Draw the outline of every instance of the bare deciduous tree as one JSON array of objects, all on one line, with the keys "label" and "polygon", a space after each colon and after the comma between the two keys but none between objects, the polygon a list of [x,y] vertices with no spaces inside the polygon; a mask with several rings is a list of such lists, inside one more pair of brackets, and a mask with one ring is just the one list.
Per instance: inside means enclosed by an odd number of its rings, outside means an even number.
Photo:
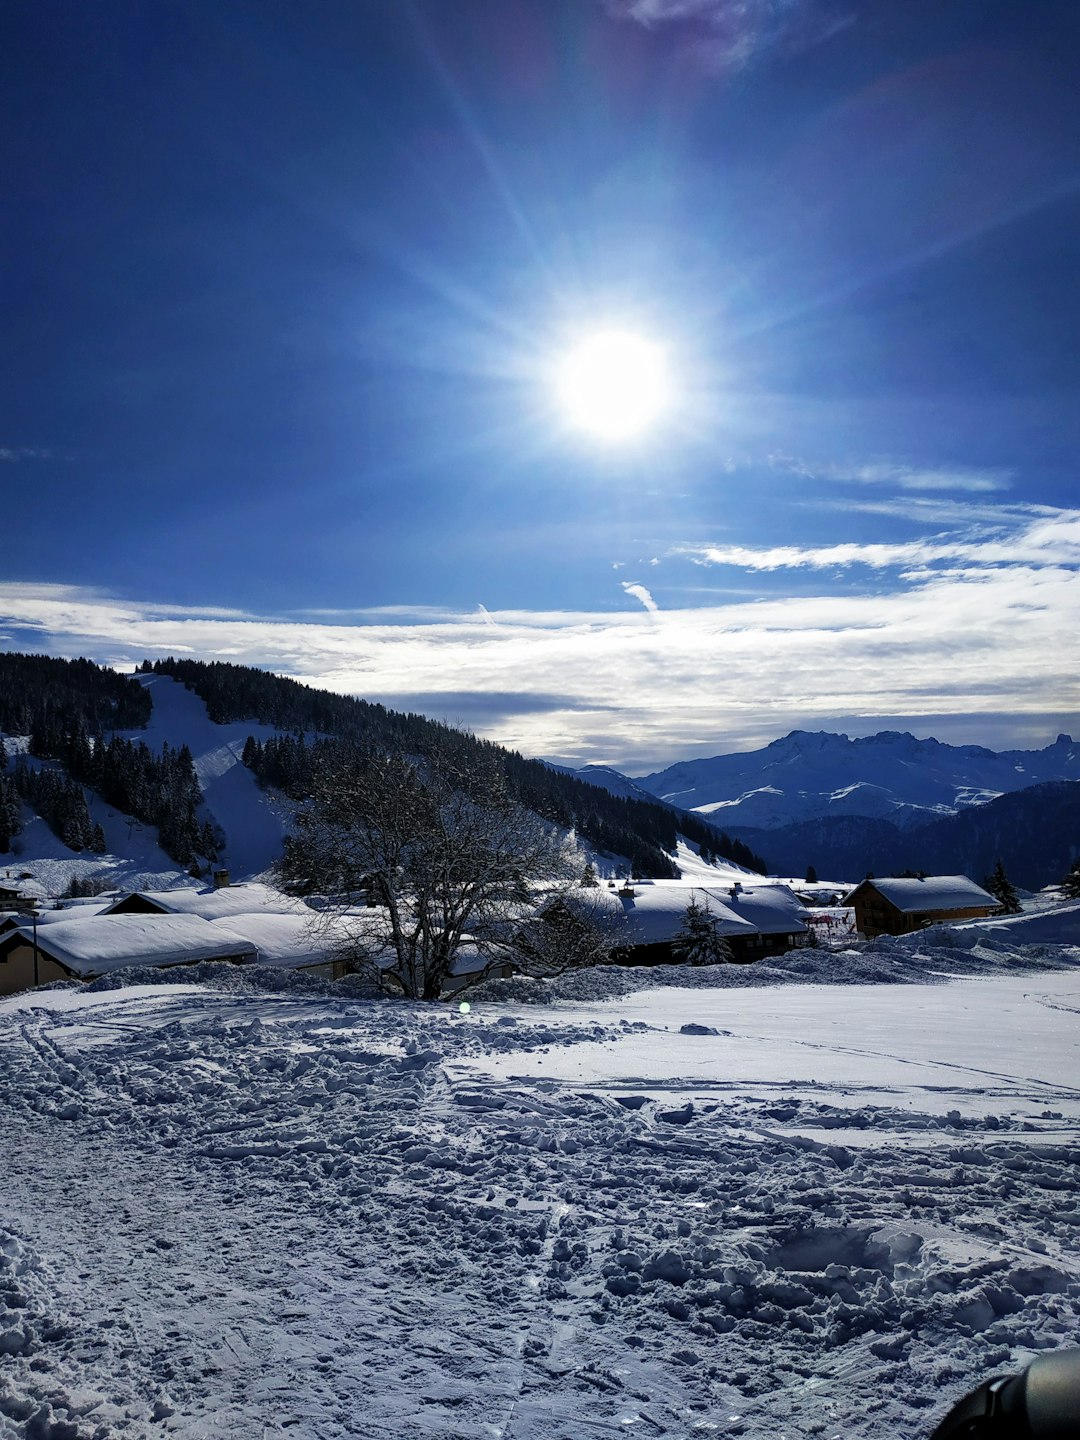
[{"label": "bare deciduous tree", "polygon": [[473,947],[482,962],[468,982],[473,983],[508,961],[534,974],[607,958],[603,939],[584,906],[579,912],[565,908],[564,897],[579,886],[584,857],[563,833],[509,798],[499,771],[459,773],[448,755],[413,760],[401,755],[372,755],[345,750],[317,776],[314,795],[299,817],[296,834],[287,842],[281,873],[284,886],[295,893],[330,895],[326,913],[338,938],[338,948],[383,986],[415,999],[434,1000],[444,991],[463,947]]}]

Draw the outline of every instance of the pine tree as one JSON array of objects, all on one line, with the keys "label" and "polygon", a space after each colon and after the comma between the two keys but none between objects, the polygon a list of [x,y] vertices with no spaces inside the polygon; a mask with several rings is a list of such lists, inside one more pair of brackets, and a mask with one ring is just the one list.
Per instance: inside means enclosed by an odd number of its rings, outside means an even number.
[{"label": "pine tree", "polygon": [[1061,889],[1064,896],[1069,899],[1080,899],[1080,857],[1073,864],[1061,883]]},{"label": "pine tree", "polygon": [[711,914],[707,900],[702,907],[693,896],[690,901],[680,928],[672,943],[672,953],[678,962],[695,966],[712,965],[729,962],[734,958],[727,941],[719,932],[717,918]]},{"label": "pine tree", "polygon": [[819,882],[816,868],[811,864],[807,866],[805,877],[805,883],[815,885]]},{"label": "pine tree", "polygon": [[18,794],[13,779],[0,772],[0,853],[10,850],[13,837],[18,833],[21,827]]},{"label": "pine tree", "polygon": [[983,887],[997,899],[1005,914],[1020,914],[1022,909],[1015,889],[1007,877],[1002,861],[999,856],[992,873],[984,882]]}]

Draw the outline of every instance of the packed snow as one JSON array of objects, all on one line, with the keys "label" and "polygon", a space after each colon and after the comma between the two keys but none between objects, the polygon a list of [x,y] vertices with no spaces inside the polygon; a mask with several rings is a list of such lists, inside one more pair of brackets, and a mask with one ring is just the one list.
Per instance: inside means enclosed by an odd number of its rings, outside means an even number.
[{"label": "packed snow", "polygon": [[498,981],[468,1008],[365,1000],[356,980],[330,983],[260,967],[199,966],[184,975],[149,971],[14,996],[0,1003],[0,1107],[5,1159],[0,1247],[0,1435],[7,1440],[103,1440],[107,1437],[393,1437],[397,1440],[579,1440],[582,1436],[923,1437],[959,1392],[1075,1338],[1080,1311],[1080,1026],[1080,907],[1061,907],[1055,933],[1021,947],[1002,925],[944,931],[842,951],[799,951],[756,966],[588,972],[549,983]]}]

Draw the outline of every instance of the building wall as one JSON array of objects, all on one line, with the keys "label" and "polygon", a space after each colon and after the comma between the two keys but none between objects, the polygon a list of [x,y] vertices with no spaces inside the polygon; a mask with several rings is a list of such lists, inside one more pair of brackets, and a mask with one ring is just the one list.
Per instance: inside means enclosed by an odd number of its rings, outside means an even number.
[{"label": "building wall", "polygon": [[[726,936],[735,963],[752,962],[767,956],[784,953],[796,946],[797,939],[796,935],[755,933]],[[655,966],[679,963],[675,959],[672,940],[615,949],[612,955],[612,963],[627,966]]]},{"label": "building wall", "polygon": [[854,898],[857,932],[868,940],[882,934],[900,935],[924,929],[929,925],[957,920],[970,920],[984,918],[992,913],[993,906],[976,906],[967,908],[906,913],[900,911],[876,891],[865,891]]},{"label": "building wall", "polygon": [[[14,994],[34,988],[34,950],[32,944],[20,944],[12,947],[0,960],[0,995]],[[43,953],[39,945],[38,954],[38,984],[44,985],[59,980],[69,980],[75,977]]]}]

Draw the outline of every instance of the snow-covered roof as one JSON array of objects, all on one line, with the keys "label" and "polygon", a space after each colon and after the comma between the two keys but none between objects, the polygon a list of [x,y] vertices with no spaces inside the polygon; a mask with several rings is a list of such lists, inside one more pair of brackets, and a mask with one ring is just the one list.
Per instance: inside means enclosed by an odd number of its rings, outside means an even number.
[{"label": "snow-covered roof", "polygon": [[726,905],[739,919],[747,921],[761,934],[796,934],[806,931],[806,909],[791,889],[783,885],[754,885],[740,887],[733,896],[727,891]]},{"label": "snow-covered roof", "polygon": [[[255,960],[255,948],[247,939],[193,915],[123,914],[57,922],[37,931],[37,949],[81,978],[91,978],[111,970],[136,965],[165,966],[241,956]],[[17,941],[33,943],[33,928],[28,924],[3,937],[5,947]]]},{"label": "snow-covered roof", "polygon": [[707,905],[721,935],[735,937],[756,934],[780,934],[799,933],[805,929],[804,909],[790,890],[783,886],[757,886],[749,887],[688,885],[678,882],[639,882],[625,888],[634,890],[633,897],[606,888],[599,892],[604,907],[616,913],[621,910],[630,933],[625,943],[640,945],[667,942],[678,933],[692,898],[701,906]]},{"label": "snow-covered roof", "polygon": [[110,909],[113,902],[111,899],[77,900],[65,902],[62,907],[42,910],[37,913],[38,926],[49,925],[71,921],[83,921],[102,915]]},{"label": "snow-covered roof", "polygon": [[259,964],[290,968],[326,963],[340,953],[341,946],[364,931],[365,911],[345,917],[317,914],[305,908],[304,913],[286,914],[262,911],[233,915],[209,921],[214,928],[243,937],[257,949]]},{"label": "snow-covered roof", "polygon": [[135,895],[169,913],[197,915],[207,920],[264,910],[305,915],[309,913],[303,902],[259,882],[252,881],[230,886],[193,888],[188,887],[159,891],[136,891],[120,897],[109,909],[113,911]]},{"label": "snow-covered roof", "polygon": [[[927,876],[921,879],[913,877],[885,877],[864,881],[861,885],[871,885],[901,913],[916,913],[959,910],[984,906],[996,907],[999,903],[995,897],[963,875]],[[853,897],[862,886],[858,886],[844,901],[845,905],[851,903]]]}]

